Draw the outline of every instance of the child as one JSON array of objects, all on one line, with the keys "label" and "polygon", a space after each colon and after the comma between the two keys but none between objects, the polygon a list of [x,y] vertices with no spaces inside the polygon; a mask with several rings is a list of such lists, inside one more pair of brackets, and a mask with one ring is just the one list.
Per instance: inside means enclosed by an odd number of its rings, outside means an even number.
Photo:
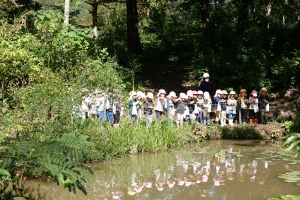
[{"label": "child", "polygon": [[227,110],[229,125],[234,125],[233,123],[234,117],[235,119],[236,111],[237,101],[235,99],[235,92],[233,91],[231,91],[229,95],[229,97],[227,101]]},{"label": "child", "polygon": [[141,106],[142,108],[142,102],[145,98],[145,94],[143,92],[139,91],[137,93],[137,101],[139,102],[138,105],[138,118],[141,119],[142,117],[142,111]]},{"label": "child", "polygon": [[166,106],[166,100],[165,95],[166,97],[166,91],[164,89],[160,89],[157,96],[158,97],[158,101],[156,106],[155,109],[157,119],[160,119],[163,113],[164,109]]},{"label": "child", "polygon": [[82,119],[86,119],[88,116],[89,108],[89,104],[91,100],[89,93],[89,91],[87,89],[83,88],[82,91],[83,96],[82,99],[81,111],[82,113]]},{"label": "child", "polygon": [[211,104],[212,104],[210,96],[208,92],[204,92],[204,102],[202,111],[203,115],[203,125],[209,125],[210,116],[211,108]]},{"label": "child", "polygon": [[257,91],[255,90],[253,90],[249,98],[249,118],[250,116],[249,123],[252,124],[257,125],[258,119],[258,115],[259,109],[258,104]]},{"label": "child", "polygon": [[134,123],[138,121],[138,104],[139,102],[137,100],[137,93],[134,91],[132,91],[128,94],[130,94],[129,109],[129,114],[131,118],[131,122]]},{"label": "child", "polygon": [[219,88],[218,91],[217,89],[214,97],[215,103],[214,101],[215,105],[214,107],[215,111],[215,119],[216,123],[218,123],[220,119],[220,112],[221,111],[217,110],[217,108],[222,96],[222,92]]},{"label": "child", "polygon": [[194,112],[196,99],[194,99],[194,95],[192,91],[188,91],[187,94],[188,99],[186,100],[187,106],[189,110],[189,115],[188,120],[190,121],[195,120],[195,116],[193,112]]},{"label": "child", "polygon": [[110,106],[106,107],[106,114],[108,119],[111,125],[112,123],[113,125],[114,120],[113,109],[114,105],[113,96],[112,92],[108,92],[108,94],[107,98],[108,104]]},{"label": "child", "polygon": [[92,118],[96,118],[97,112],[97,103],[96,101],[97,95],[99,91],[97,90],[95,90],[91,96],[91,99],[89,103],[89,109],[90,107],[88,114],[88,116]]},{"label": "child", "polygon": [[266,112],[270,111],[269,110],[269,106],[270,98],[268,96],[268,92],[266,88],[262,88],[261,91],[261,93],[258,99],[258,103],[260,115],[260,120],[261,124],[265,124],[267,123],[266,120]]},{"label": "child", "polygon": [[114,107],[113,111],[114,117],[114,126],[117,127],[119,126],[121,115],[121,111],[123,107],[123,104],[122,99],[120,94],[116,94],[113,100],[114,102]]},{"label": "child", "polygon": [[242,124],[246,124],[247,120],[247,108],[248,100],[246,99],[247,95],[246,91],[245,89],[241,89],[240,92],[237,103],[238,103],[239,111],[239,123]]},{"label": "child", "polygon": [[203,91],[200,90],[196,93],[198,93],[197,97],[197,101],[196,103],[198,112],[196,120],[200,123],[203,124],[202,111],[204,103]]},{"label": "child", "polygon": [[226,117],[227,103],[227,99],[228,101],[227,96],[228,94],[226,90],[223,90],[222,93],[222,97],[218,105],[218,109],[220,112],[220,116],[221,126],[225,126],[226,124]]},{"label": "child", "polygon": [[96,102],[97,108],[97,116],[100,121],[102,121],[106,122],[109,116],[107,114],[107,109],[111,108],[110,107],[110,103],[108,99],[108,96],[106,95],[101,91],[97,94]]},{"label": "child", "polygon": [[183,124],[184,115],[186,108],[187,110],[186,106],[187,104],[186,102],[187,98],[186,94],[182,93],[180,93],[180,98],[177,103],[176,114],[176,121],[177,127],[182,126]]},{"label": "child", "polygon": [[170,122],[173,122],[174,117],[175,113],[175,105],[173,104],[176,104],[178,100],[175,92],[171,91],[167,97],[167,110],[168,118]]},{"label": "child", "polygon": [[143,105],[144,107],[144,114],[146,118],[146,127],[150,127],[152,123],[152,112],[154,107],[153,98],[153,93],[149,92],[148,94],[147,92],[146,100]]}]

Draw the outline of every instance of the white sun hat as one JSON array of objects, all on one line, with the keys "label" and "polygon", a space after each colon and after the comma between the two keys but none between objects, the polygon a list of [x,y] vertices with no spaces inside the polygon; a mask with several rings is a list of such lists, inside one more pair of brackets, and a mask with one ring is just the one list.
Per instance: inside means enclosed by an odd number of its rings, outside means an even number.
[{"label": "white sun hat", "polygon": [[209,99],[210,96],[208,92],[204,92],[204,97],[205,99]]},{"label": "white sun hat", "polygon": [[153,99],[153,93],[149,92],[148,92],[146,97],[152,99]]},{"label": "white sun hat", "polygon": [[177,97],[175,92],[173,91],[171,91],[168,96],[171,97],[175,97],[176,98]]},{"label": "white sun hat", "polygon": [[188,97],[193,97],[193,92],[192,91],[188,91],[187,94]]},{"label": "white sun hat", "polygon": [[230,95],[235,95],[235,93],[236,92],[232,91],[231,90]]},{"label": "white sun hat", "polygon": [[143,92],[139,91],[137,92],[137,96],[140,96],[143,100],[145,98],[145,94]]},{"label": "white sun hat", "polygon": [[200,90],[196,93],[199,95],[203,95],[203,91]]},{"label": "white sun hat", "polygon": [[180,98],[182,98],[187,99],[187,95],[184,93],[180,93]]},{"label": "white sun hat", "polygon": [[165,90],[164,89],[160,89],[158,92],[157,96],[159,96],[161,94],[167,94]]},{"label": "white sun hat", "polygon": [[203,76],[203,78],[209,77],[209,74],[208,73],[204,73]]}]

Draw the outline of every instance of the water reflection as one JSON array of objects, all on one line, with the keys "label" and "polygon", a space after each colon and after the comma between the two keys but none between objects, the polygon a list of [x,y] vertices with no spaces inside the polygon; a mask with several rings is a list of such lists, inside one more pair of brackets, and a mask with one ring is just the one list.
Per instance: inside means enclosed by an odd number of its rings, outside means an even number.
[{"label": "water reflection", "polygon": [[296,194],[300,188],[292,184],[285,183],[281,180],[277,178],[277,174],[293,170],[299,170],[299,160],[294,161],[293,165],[287,163],[294,159],[291,155],[282,152],[281,147],[277,147],[265,145],[249,145],[249,142],[225,141],[212,141],[208,143],[189,147],[182,150],[174,150],[173,152],[156,154],[141,155],[130,158],[125,158],[110,162],[94,164],[94,170],[95,174],[91,177],[91,182],[87,186],[88,195],[86,197],[81,194],[75,196],[69,193],[66,189],[52,187],[51,183],[42,183],[42,188],[49,190],[48,194],[55,199],[121,199],[207,199],[265,199],[268,197],[276,197],[282,194]]}]

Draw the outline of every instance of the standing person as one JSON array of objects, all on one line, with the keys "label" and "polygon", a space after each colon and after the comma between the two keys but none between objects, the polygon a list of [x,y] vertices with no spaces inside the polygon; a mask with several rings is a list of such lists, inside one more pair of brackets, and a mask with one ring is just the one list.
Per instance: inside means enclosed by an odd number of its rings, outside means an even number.
[{"label": "standing person", "polygon": [[153,119],[152,113],[154,106],[153,97],[153,93],[149,92],[150,93],[147,93],[146,99],[143,105],[144,109],[144,113],[146,120],[146,127],[150,127],[152,123],[152,117]]},{"label": "standing person", "polygon": [[139,102],[137,100],[137,93],[134,91],[132,91],[128,94],[130,94],[129,109],[129,116],[130,114],[132,124],[138,121],[138,104]]},{"label": "standing person", "polygon": [[197,100],[197,99],[194,98],[194,95],[192,91],[188,91],[187,94],[188,99],[186,100],[187,106],[189,110],[189,117],[188,119],[190,122],[196,118],[194,114],[195,104]]},{"label": "standing person", "polygon": [[160,89],[157,95],[158,99],[157,104],[155,108],[156,115],[157,119],[160,119],[166,106],[166,91],[164,89]]},{"label": "standing person", "polygon": [[107,99],[108,103],[108,107],[106,109],[106,114],[110,124],[113,125],[114,119],[113,110],[114,104],[113,97],[113,93],[109,91],[108,94]]},{"label": "standing person", "polygon": [[222,97],[220,101],[218,107],[219,112],[220,110],[220,121],[221,126],[225,126],[226,124],[226,118],[227,102],[228,98],[227,97],[228,94],[226,90],[223,90],[222,93]]},{"label": "standing person", "polygon": [[234,125],[233,123],[234,117],[235,119],[236,111],[237,101],[235,99],[235,92],[233,91],[231,91],[229,95],[229,97],[227,101],[227,110],[229,125]]},{"label": "standing person", "polygon": [[177,127],[182,126],[183,124],[183,120],[185,116],[184,115],[186,109],[187,109],[186,105],[187,105],[186,101],[187,99],[187,95],[183,93],[180,93],[180,98],[177,103],[176,114],[176,123]]},{"label": "standing person", "polygon": [[172,122],[173,123],[175,112],[175,105],[177,102],[178,101],[176,93],[173,91],[171,91],[167,97],[167,113],[169,122]]},{"label": "standing person", "polygon": [[266,112],[269,112],[269,105],[270,99],[268,95],[268,92],[266,88],[262,88],[260,94],[260,95],[258,99],[259,110],[260,116],[260,122],[261,124],[265,124],[267,123],[266,116]]},{"label": "standing person", "polygon": [[145,94],[143,92],[139,91],[137,93],[137,101],[139,102],[138,105],[138,118],[141,119],[143,115],[142,114],[142,108],[143,104],[142,103],[145,98]]},{"label": "standing person", "polygon": [[219,123],[220,119],[220,112],[217,108],[221,99],[222,95],[222,91],[220,89],[216,90],[216,92],[214,98],[214,102],[215,118],[215,122],[218,123]]},{"label": "standing person", "polygon": [[80,109],[82,114],[81,113],[81,118],[84,119],[86,119],[88,116],[89,108],[89,104],[91,101],[90,94],[89,96],[89,91],[85,88],[83,88],[82,91],[83,96],[82,99],[82,104]]},{"label": "standing person", "polygon": [[96,90],[92,93],[91,98],[89,104],[89,108],[90,108],[88,113],[88,117],[89,117],[93,118],[91,119],[96,118],[97,114],[97,102],[96,102],[98,90]]},{"label": "standing person", "polygon": [[210,96],[208,92],[204,92],[204,102],[202,111],[203,115],[203,125],[209,125],[210,123],[210,118],[211,106],[212,102]]},{"label": "standing person", "polygon": [[199,90],[198,92],[197,103],[196,102],[198,111],[197,119],[196,119],[199,123],[203,124],[203,113],[202,111],[204,107],[203,104],[204,106],[204,102],[203,91]]},{"label": "standing person", "polygon": [[113,98],[114,103],[114,107],[113,111],[114,117],[114,126],[117,127],[119,126],[121,115],[121,111],[123,106],[123,102],[120,94],[116,94],[114,100]]},{"label": "standing person", "polygon": [[108,118],[107,115],[106,111],[108,107],[109,109],[109,102],[106,95],[101,91],[99,91],[99,94],[98,92],[96,100],[97,110],[97,117],[99,120],[100,121],[105,121],[103,122],[107,121]]},{"label": "standing person", "polygon": [[239,123],[242,124],[246,124],[247,120],[247,116],[248,106],[247,108],[248,103],[247,94],[245,89],[241,89],[240,92],[237,103],[238,103],[239,113]]},{"label": "standing person", "polygon": [[249,118],[250,116],[249,123],[252,124],[257,125],[258,121],[258,116],[259,108],[258,104],[257,91],[255,90],[253,90],[249,98]]},{"label": "standing person", "polygon": [[211,80],[210,82],[210,77],[208,73],[204,73],[202,79],[199,84],[199,88],[198,89],[204,92],[208,92],[210,96],[213,96],[213,86]]}]

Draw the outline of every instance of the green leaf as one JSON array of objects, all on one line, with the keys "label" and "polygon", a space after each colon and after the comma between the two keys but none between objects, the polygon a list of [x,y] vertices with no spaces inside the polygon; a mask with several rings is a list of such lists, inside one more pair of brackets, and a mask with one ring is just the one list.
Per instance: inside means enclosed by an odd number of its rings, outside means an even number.
[{"label": "green leaf", "polygon": [[295,134],[290,135],[285,142],[284,145],[286,145],[290,143],[299,138],[300,134],[295,133]]},{"label": "green leaf", "polygon": [[7,170],[0,168],[0,175],[2,175],[3,177],[3,175],[7,176],[11,176],[9,172]]}]

